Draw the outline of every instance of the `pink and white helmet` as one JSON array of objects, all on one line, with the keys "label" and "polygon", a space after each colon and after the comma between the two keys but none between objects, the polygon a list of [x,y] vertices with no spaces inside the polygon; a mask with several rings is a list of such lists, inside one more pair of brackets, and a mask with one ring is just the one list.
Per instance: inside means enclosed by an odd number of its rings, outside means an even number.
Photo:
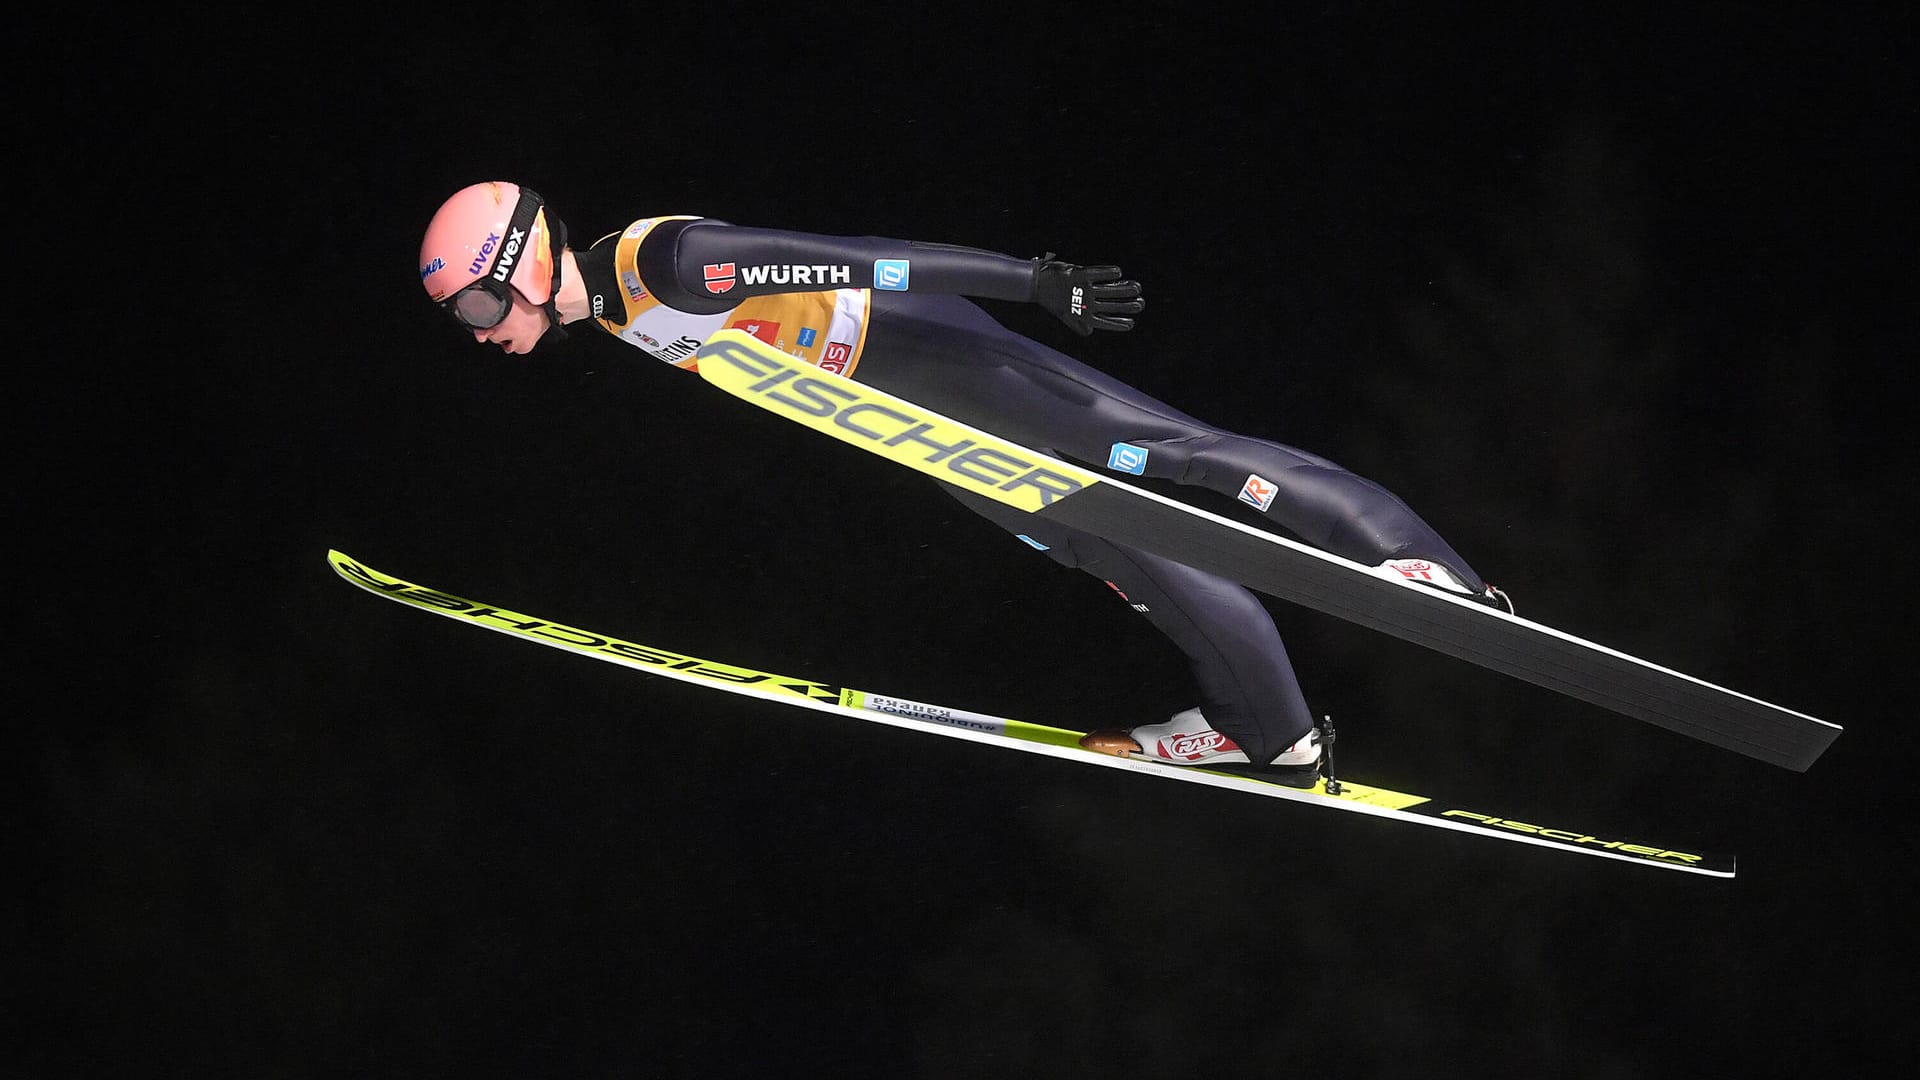
[{"label": "pink and white helmet", "polygon": [[419,255],[420,278],[430,298],[466,327],[482,331],[498,324],[511,309],[511,288],[533,304],[551,308],[559,283],[560,253],[565,244],[565,226],[547,213],[539,194],[511,182],[493,181],[460,189],[441,206],[428,225]]}]

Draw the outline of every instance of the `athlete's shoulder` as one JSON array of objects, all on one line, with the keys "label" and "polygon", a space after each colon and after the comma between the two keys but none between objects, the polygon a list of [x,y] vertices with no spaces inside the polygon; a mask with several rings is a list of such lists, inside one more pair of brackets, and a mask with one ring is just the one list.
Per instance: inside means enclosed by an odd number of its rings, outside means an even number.
[{"label": "athlete's shoulder", "polygon": [[604,245],[617,245],[626,241],[640,242],[658,230],[660,226],[670,222],[680,222],[689,223],[706,220],[695,215],[660,215],[637,219],[620,231],[607,233],[593,243],[592,248],[597,249]]}]

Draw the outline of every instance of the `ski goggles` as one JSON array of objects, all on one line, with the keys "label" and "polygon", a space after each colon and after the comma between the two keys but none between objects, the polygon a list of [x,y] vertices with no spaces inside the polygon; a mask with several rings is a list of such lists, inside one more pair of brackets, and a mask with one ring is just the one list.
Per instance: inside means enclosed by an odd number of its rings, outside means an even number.
[{"label": "ski goggles", "polygon": [[[440,302],[440,306],[460,325],[473,331],[484,331],[499,325],[511,311],[514,293],[509,281],[519,266],[512,266],[503,274],[498,264],[513,237],[530,238],[544,204],[540,196],[523,187],[504,236],[481,277]],[[519,261],[531,260],[531,253],[523,244],[518,251]]]},{"label": "ski goggles", "polygon": [[489,277],[478,280],[441,302],[441,306],[459,324],[468,330],[483,331],[499,325],[512,308],[511,287],[495,282]]}]

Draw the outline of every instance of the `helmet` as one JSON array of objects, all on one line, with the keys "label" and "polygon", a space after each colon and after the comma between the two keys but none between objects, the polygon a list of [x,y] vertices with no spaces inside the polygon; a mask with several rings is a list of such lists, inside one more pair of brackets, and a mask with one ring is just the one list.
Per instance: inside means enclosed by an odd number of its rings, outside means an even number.
[{"label": "helmet", "polygon": [[493,181],[461,188],[440,207],[429,224],[419,253],[420,279],[431,300],[442,305],[458,321],[472,329],[486,329],[498,324],[511,308],[511,289],[533,304],[547,307],[552,327],[560,325],[554,306],[561,273],[560,253],[565,244],[565,225],[548,213],[539,194],[511,182]]}]

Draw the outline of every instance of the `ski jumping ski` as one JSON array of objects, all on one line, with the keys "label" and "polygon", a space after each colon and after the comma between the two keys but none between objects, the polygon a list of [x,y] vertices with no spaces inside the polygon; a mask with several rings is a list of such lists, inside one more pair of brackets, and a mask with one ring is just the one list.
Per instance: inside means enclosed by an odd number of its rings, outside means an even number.
[{"label": "ski jumping ski", "polygon": [[853,380],[813,367],[737,329],[716,333],[696,354],[700,376],[728,393],[805,426],[983,497],[1243,583],[1260,592],[1353,622],[1722,748],[1796,771],[1806,771],[1840,733],[1840,726],[1699,679],[1429,586],[1414,583],[1389,567],[1370,567],[1128,484],[1025,447]]},{"label": "ski jumping ski", "polygon": [[471,625],[598,660],[726,692],[942,736],[1167,779],[1188,782],[1475,835],[1692,874],[1730,879],[1735,874],[1734,858],[1509,818],[1477,809],[1344,780],[1301,789],[1259,778],[1257,769],[1177,766],[1113,756],[1079,748],[1082,733],[716,662],[470,600],[393,577],[340,552],[329,551],[329,563],[342,578],[374,594]]}]

